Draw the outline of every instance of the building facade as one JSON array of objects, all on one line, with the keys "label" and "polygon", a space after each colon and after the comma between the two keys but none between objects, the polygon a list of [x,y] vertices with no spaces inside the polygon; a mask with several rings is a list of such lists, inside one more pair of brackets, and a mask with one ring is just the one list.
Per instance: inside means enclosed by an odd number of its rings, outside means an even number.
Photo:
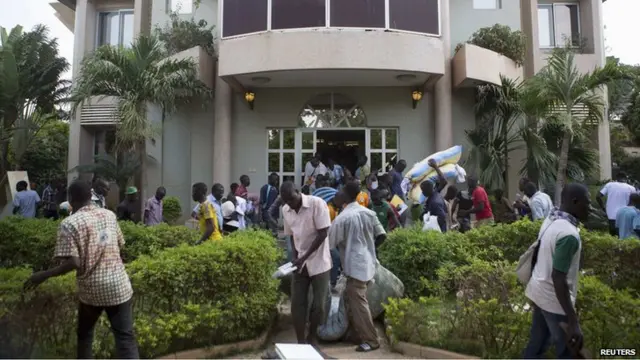
[{"label": "building facade", "polygon": [[[381,169],[401,157],[411,164],[432,153],[456,144],[467,145],[465,130],[475,128],[474,87],[479,84],[500,83],[500,74],[515,78],[529,78],[543,67],[552,47],[564,45],[564,39],[582,39],[581,52],[575,56],[578,68],[587,72],[605,62],[602,17],[602,0],[220,0],[201,0],[196,7],[188,0],[61,0],[52,4],[61,20],[75,32],[73,72],[76,76],[82,57],[100,44],[126,45],[138,34],[166,24],[172,10],[216,26],[218,57],[214,60],[198,47],[174,56],[193,58],[198,64],[203,81],[215,89],[215,99],[207,106],[194,106],[166,116],[151,106],[148,117],[162,126],[162,133],[148,142],[149,155],[154,158],[148,169],[149,190],[164,184],[169,194],[179,196],[187,210],[193,182],[231,184],[244,174],[252,178],[251,191],[256,192],[272,171],[299,184],[304,165],[316,150],[352,168],[357,155],[367,155],[372,168]],[[105,151],[106,135],[113,126],[113,98],[85,104],[72,124],[69,148],[69,166],[90,162],[95,154]],[[514,62],[494,52],[467,43],[456,53],[455,48],[479,29],[499,23],[524,32],[528,40],[525,64],[519,68]],[[598,142],[603,179],[611,175],[608,123],[599,126]]]}]

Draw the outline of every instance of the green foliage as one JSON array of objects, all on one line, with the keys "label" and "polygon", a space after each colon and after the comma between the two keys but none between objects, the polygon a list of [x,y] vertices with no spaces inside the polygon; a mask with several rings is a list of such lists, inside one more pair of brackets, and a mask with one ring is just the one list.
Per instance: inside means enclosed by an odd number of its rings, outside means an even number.
[{"label": "green foliage", "polygon": [[124,200],[124,191],[129,183],[141,166],[141,163],[137,155],[130,150],[125,152],[121,152],[116,156],[109,154],[100,154],[95,156],[93,163],[80,165],[76,166],[72,171],[76,171],[82,174],[92,174],[108,181],[112,181],[116,183],[120,190],[120,199]]},{"label": "green foliage", "polygon": [[[220,242],[208,242],[199,246],[181,246],[157,252],[150,256],[143,256],[128,264],[127,268],[134,290],[134,323],[141,358],[153,358],[177,351],[255,338],[266,329],[275,315],[278,298],[277,283],[270,277],[281,254],[269,233],[255,231],[235,232]],[[51,279],[34,291],[22,294],[22,287],[31,270],[20,268],[0,269],[0,344],[0,356],[18,358],[75,357],[75,325],[77,308],[74,274],[56,279]],[[114,349],[112,336],[103,317],[96,329],[94,351],[96,358],[112,357]]]},{"label": "green foliage", "polygon": [[67,166],[69,131],[69,124],[61,121],[51,121],[43,126],[39,131],[25,152],[20,161],[20,168],[28,172],[30,181],[34,182],[39,185],[58,179],[65,179],[67,175]]},{"label": "green foliage", "polygon": [[[498,224],[494,226],[476,228],[464,234],[456,232],[439,233],[435,232],[423,232],[418,228],[409,228],[399,229],[389,234],[388,238],[378,251],[378,256],[381,264],[394,273],[404,283],[406,295],[413,298],[435,295],[441,288],[441,269],[451,265],[458,267],[469,264],[478,259],[491,262],[506,260],[510,263],[517,262],[519,258],[537,238],[541,224],[524,219],[510,224]],[[616,290],[628,288],[632,291],[640,292],[640,275],[637,270],[637,260],[640,256],[640,241],[630,239],[622,241],[604,232],[581,229],[581,238],[583,246],[582,257],[582,268]]]},{"label": "green foliage", "polygon": [[174,196],[168,196],[163,199],[163,216],[166,221],[170,224],[175,225],[179,221],[182,216],[182,209],[180,204],[180,200]]},{"label": "green foliage", "polygon": [[439,289],[437,285],[437,272],[440,267],[448,263],[465,264],[471,259],[471,250],[470,244],[462,234],[452,232],[445,237],[440,233],[428,231],[424,233],[418,226],[395,231],[389,234],[388,238],[379,249],[378,256],[381,263],[401,280],[405,287],[405,294],[410,297],[427,296],[437,293]]},{"label": "green foliage", "polygon": [[176,13],[169,14],[170,22],[163,28],[157,28],[155,30],[160,41],[164,43],[169,55],[173,55],[196,46],[200,46],[211,56],[216,57],[214,42],[214,26],[209,26],[207,22],[202,19],[196,22],[194,18],[186,19]]},{"label": "green foliage", "polygon": [[[519,30],[512,30],[509,26],[498,24],[488,27],[484,27],[473,33],[467,43],[482,47],[503,55],[511,59],[520,66],[523,64],[526,52],[526,39],[523,32]],[[461,48],[463,44],[458,44],[456,51]]]},{"label": "green foliage", "polygon": [[[50,267],[54,251],[59,222],[47,219],[27,219],[19,217],[10,217],[0,222],[0,267],[12,267],[27,266],[37,271]],[[123,232],[125,240],[125,246],[122,250],[122,255],[125,262],[133,261],[142,255],[150,255],[167,248],[185,244],[193,245],[199,238],[199,233],[184,226],[170,226],[165,224],[149,227],[129,222],[120,222],[120,226]]]}]

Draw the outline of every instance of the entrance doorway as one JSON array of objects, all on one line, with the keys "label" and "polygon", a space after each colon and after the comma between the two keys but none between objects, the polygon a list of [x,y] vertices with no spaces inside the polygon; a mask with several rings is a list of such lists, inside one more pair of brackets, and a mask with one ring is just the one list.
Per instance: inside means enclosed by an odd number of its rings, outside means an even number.
[{"label": "entrance doorway", "polygon": [[322,155],[322,162],[326,164],[330,158],[344,168],[350,170],[352,174],[356,171],[358,159],[361,156],[366,154],[366,130],[362,129],[358,130],[324,130],[318,129],[316,137],[316,151]]}]

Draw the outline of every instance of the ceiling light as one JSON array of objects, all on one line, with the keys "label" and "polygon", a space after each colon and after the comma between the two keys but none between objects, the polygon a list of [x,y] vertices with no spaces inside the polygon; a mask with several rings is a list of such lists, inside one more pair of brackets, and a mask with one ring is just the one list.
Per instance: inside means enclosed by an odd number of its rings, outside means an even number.
[{"label": "ceiling light", "polygon": [[416,75],[412,74],[402,74],[397,76],[396,75],[396,79],[399,81],[404,82],[410,82],[417,79]]},{"label": "ceiling light", "polygon": [[252,77],[251,79],[253,83],[260,84],[265,84],[270,82],[272,80],[268,77]]}]

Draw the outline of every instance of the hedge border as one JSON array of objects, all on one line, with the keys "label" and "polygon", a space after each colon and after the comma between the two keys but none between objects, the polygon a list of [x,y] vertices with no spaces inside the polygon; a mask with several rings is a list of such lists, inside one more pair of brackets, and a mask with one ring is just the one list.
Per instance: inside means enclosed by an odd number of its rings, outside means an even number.
[{"label": "hedge border", "polygon": [[182,351],[175,353],[165,355],[157,358],[166,360],[171,359],[220,359],[231,355],[249,352],[265,348],[269,340],[278,326],[279,320],[282,316],[280,314],[276,314],[267,328],[262,334],[255,338],[232,343],[221,344],[212,346]]},{"label": "hedge border", "polygon": [[429,347],[407,342],[397,341],[399,342],[391,342],[391,347],[393,351],[412,358],[429,359],[479,359],[481,358],[468,355],[453,352],[441,349]]}]

